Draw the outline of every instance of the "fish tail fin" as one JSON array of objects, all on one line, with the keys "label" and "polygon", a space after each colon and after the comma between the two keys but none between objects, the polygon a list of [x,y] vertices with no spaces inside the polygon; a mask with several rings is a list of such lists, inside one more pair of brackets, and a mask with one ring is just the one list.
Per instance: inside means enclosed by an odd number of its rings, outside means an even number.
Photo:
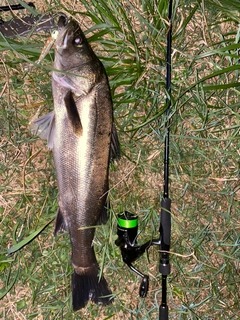
[{"label": "fish tail fin", "polygon": [[83,273],[85,274],[77,274],[75,270],[72,276],[72,298],[73,310],[76,311],[84,307],[90,299],[97,304],[106,305],[112,302],[111,292],[104,277],[99,278],[98,273],[98,268],[96,272],[89,274]]}]

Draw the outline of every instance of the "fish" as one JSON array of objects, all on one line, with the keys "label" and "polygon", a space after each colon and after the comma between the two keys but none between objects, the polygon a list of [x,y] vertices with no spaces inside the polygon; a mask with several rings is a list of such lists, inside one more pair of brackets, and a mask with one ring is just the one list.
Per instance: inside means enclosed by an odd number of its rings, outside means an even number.
[{"label": "fish", "polygon": [[113,300],[111,291],[104,276],[100,274],[100,269],[95,254],[93,244],[95,229],[98,224],[106,223],[108,216],[109,165],[112,160],[120,157],[120,148],[116,129],[113,119],[113,106],[108,78],[104,67],[92,49],[78,23],[72,19],[68,20],[63,15],[58,21],[58,33],[55,45],[55,56],[52,77],[52,87],[54,106],[54,110],[32,122],[32,130],[48,141],[48,147],[52,150],[57,179],[58,193],[58,209],[55,224],[54,235],[64,231],[69,231],[72,250],[71,259],[73,268],[72,281],[72,303],[74,311],[84,308],[89,301],[102,305],[109,305]]}]

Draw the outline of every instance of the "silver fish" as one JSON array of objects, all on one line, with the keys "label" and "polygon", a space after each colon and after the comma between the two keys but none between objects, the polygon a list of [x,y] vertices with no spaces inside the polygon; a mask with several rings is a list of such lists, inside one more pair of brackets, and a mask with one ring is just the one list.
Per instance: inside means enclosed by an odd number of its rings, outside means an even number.
[{"label": "silver fish", "polygon": [[108,80],[104,67],[93,51],[76,21],[72,20],[67,23],[63,16],[59,20],[58,36],[56,42],[54,69],[52,76],[52,83],[54,106],[54,111],[33,122],[32,127],[36,129],[42,138],[47,138],[49,148],[53,150],[53,154],[57,177],[59,196],[59,207],[56,220],[54,234],[69,229],[72,248],[72,263],[74,270],[72,277],[72,298],[74,311],[84,307],[89,300],[99,304],[105,305],[111,302],[111,292],[104,277],[99,277],[99,267],[94,253],[93,242],[95,226],[100,223],[105,223],[108,217],[106,206],[107,202],[109,165],[111,158],[119,157],[119,145],[115,127],[113,123],[113,112],[112,103]]}]

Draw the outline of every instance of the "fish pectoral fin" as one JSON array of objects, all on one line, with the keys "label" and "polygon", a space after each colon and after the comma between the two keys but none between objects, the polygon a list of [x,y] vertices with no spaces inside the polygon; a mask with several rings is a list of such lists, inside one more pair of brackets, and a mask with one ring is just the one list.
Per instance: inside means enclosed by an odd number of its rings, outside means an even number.
[{"label": "fish pectoral fin", "polygon": [[63,233],[63,232],[68,230],[68,228],[63,216],[60,210],[60,208],[58,208],[56,219],[55,222],[54,235],[55,237],[57,233]]},{"label": "fish pectoral fin", "polygon": [[112,161],[116,159],[116,158],[120,158],[120,146],[119,141],[115,124],[113,122],[112,129],[111,141],[110,152],[110,161]]},{"label": "fish pectoral fin", "polygon": [[68,91],[64,98],[64,100],[67,111],[68,118],[72,127],[73,131],[76,135],[81,136],[82,134],[83,129],[80,117],[74,100],[73,95],[71,91]]},{"label": "fish pectoral fin", "polygon": [[48,148],[51,149],[53,148],[53,141],[55,133],[55,116],[54,111],[51,112],[37,119],[34,119],[30,121],[30,129],[32,133],[38,135],[40,138],[45,139],[47,140],[48,144]]}]

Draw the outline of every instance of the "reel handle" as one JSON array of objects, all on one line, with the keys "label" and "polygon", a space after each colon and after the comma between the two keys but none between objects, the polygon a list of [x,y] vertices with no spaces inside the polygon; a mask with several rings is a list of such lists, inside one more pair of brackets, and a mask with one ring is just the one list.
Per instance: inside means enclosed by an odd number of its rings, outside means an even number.
[{"label": "reel handle", "polygon": [[147,275],[143,275],[145,276],[143,277],[140,285],[139,294],[140,297],[145,298],[147,294],[149,286],[149,277]]}]

